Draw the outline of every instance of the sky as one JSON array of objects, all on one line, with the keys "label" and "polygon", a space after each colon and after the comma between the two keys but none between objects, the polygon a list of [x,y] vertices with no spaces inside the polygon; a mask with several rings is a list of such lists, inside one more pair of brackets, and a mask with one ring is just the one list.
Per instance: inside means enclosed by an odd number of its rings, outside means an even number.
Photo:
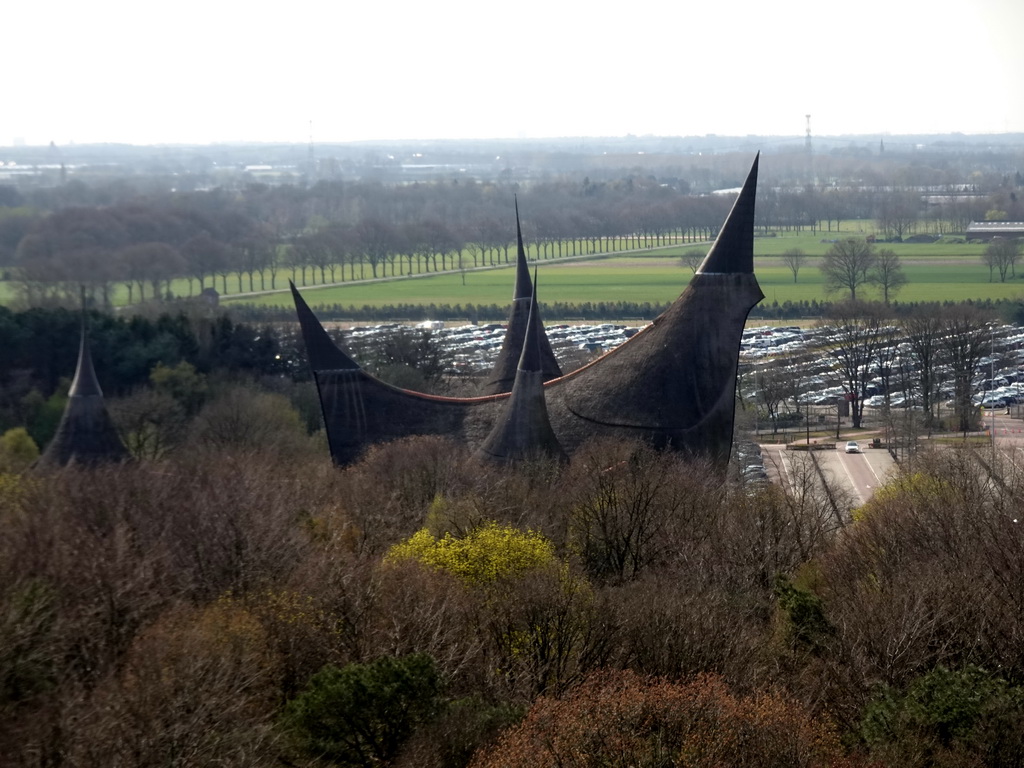
[{"label": "sky", "polygon": [[1024,3],[1020,0],[708,0],[704,3],[657,0],[599,3],[576,0],[517,0],[498,4],[476,0],[291,0],[285,3],[226,0],[177,0],[173,3],[141,3],[136,0],[13,0],[1,16],[0,146],[108,142],[140,144],[246,142],[342,142],[359,140],[654,135],[803,135],[809,113],[813,135],[1024,132]]}]

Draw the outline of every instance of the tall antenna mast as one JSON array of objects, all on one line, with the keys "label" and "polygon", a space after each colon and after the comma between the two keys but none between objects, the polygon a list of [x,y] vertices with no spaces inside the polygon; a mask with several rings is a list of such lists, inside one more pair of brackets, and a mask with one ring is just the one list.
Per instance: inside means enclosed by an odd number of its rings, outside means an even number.
[{"label": "tall antenna mast", "polygon": [[307,172],[310,177],[315,176],[316,166],[316,162],[313,135],[313,124],[311,119],[309,122],[309,140],[307,158]]},{"label": "tall antenna mast", "polygon": [[815,184],[817,183],[814,167],[814,161],[812,141],[811,120],[811,114],[806,114],[805,152],[807,164],[807,172],[810,183]]}]

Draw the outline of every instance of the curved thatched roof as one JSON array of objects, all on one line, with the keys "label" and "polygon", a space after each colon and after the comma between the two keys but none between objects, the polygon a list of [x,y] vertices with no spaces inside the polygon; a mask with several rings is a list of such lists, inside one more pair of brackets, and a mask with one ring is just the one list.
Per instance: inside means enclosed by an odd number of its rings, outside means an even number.
[{"label": "curved thatched roof", "polygon": [[[753,272],[753,234],[757,160],[710,253],[680,297],[651,325],[608,354],[578,370],[546,383],[544,391],[551,430],[569,456],[588,439],[596,436],[641,437],[659,447],[701,454],[725,462],[731,449],[736,375],[742,332],[748,312],[763,297]],[[296,306],[319,389],[332,455],[338,463],[349,463],[369,444],[417,434],[445,434],[462,440],[477,450],[491,437],[509,394],[475,398],[441,398],[394,388],[370,376],[334,346],[296,291]]]}]

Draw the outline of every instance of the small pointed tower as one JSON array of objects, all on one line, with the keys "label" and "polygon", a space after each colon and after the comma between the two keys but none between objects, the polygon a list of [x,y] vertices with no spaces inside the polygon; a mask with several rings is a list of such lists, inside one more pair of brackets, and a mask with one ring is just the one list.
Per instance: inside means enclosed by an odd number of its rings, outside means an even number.
[{"label": "small pointed tower", "polygon": [[72,463],[88,465],[123,461],[130,457],[115,429],[105,406],[103,395],[94,369],[88,337],[84,300],[83,307],[79,356],[75,376],[70,389],[68,401],[56,433],[37,463],[37,467],[44,469],[62,467]]},{"label": "small pointed tower", "polygon": [[565,461],[567,457],[551,426],[545,402],[542,344],[544,333],[537,311],[535,274],[529,308],[525,338],[511,393],[487,438],[475,454],[477,460],[507,463],[538,457],[550,457]]},{"label": "small pointed tower", "polygon": [[742,334],[749,311],[764,297],[754,274],[753,252],[758,154],[754,160],[744,184],[715,241],[685,290],[652,324],[597,361],[552,383],[547,392],[548,409],[562,444],[571,452],[586,440],[598,434],[643,438],[659,448],[708,456],[724,468],[731,452],[734,425],[736,380]]},{"label": "small pointed tower", "polygon": [[530,313],[537,314],[537,322],[541,329],[540,349],[541,369],[545,381],[560,377],[562,373],[539,318],[539,310],[532,302],[533,291],[522,237],[517,198],[515,203],[517,238],[516,278],[512,305],[509,312],[506,333],[502,347],[482,391],[484,395],[502,394],[511,391],[524,346]]}]

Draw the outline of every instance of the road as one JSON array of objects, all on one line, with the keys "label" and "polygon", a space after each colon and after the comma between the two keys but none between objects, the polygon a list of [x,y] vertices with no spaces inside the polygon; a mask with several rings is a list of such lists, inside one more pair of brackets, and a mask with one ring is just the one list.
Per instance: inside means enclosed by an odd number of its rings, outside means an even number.
[{"label": "road", "polygon": [[[836,498],[845,500],[851,510],[869,501],[876,490],[896,473],[897,465],[887,450],[867,447],[871,439],[858,439],[863,452],[855,454],[845,454],[845,437],[837,441],[837,447],[812,452],[820,472],[816,480],[819,484],[822,476],[833,487],[837,489]],[[1001,457],[1024,470],[1024,421],[1014,413],[1012,417],[1001,410],[994,414],[989,412],[986,417],[986,436],[990,435],[991,425],[995,424],[995,452]],[[772,481],[792,488],[799,480],[804,452],[787,450],[785,445],[763,444],[762,449],[767,473]]]},{"label": "road", "polygon": [[[515,261],[502,263],[449,269],[411,274],[387,275],[371,278],[361,278],[357,280],[340,281],[298,286],[303,292],[336,287],[348,287],[403,280],[432,278],[437,276],[515,268]],[[549,264],[562,264],[582,261],[599,260],[639,254],[649,256],[667,248],[678,247],[679,243],[673,245],[628,249],[598,253],[589,253],[572,256],[562,256],[552,259],[528,259],[528,265],[535,266],[540,263]],[[267,290],[245,291],[221,295],[220,300],[226,302],[266,295],[289,293],[291,288],[282,287]],[[694,241],[685,245],[697,247],[709,247],[712,241]],[[381,272],[386,272],[386,266]]]},{"label": "road", "polygon": [[887,450],[881,449],[862,448],[862,453],[845,454],[845,443],[840,442],[836,450],[819,452],[820,466],[827,477],[830,471],[836,483],[853,496],[857,506],[861,506],[872,497],[876,489],[884,483],[895,469],[895,463]]},{"label": "road", "polygon": [[[872,497],[876,489],[886,481],[895,471],[896,465],[887,450],[881,449],[863,448],[863,453],[845,454],[845,441],[840,441],[837,448],[814,451],[813,456],[820,470],[819,483],[822,476],[832,487],[839,489],[835,497],[848,499],[850,508],[861,506]],[[806,460],[807,454],[803,452],[788,451],[784,445],[767,444],[762,446],[767,471],[772,481],[792,486],[801,470],[800,462]]]}]

